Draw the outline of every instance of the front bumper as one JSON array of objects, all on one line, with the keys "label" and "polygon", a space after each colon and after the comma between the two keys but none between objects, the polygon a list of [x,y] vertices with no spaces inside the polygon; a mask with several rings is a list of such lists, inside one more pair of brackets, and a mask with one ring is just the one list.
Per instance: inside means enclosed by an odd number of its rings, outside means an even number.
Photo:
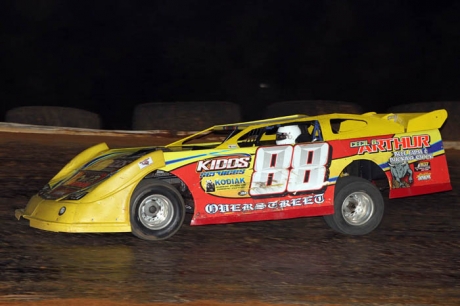
[{"label": "front bumper", "polygon": [[89,203],[83,203],[76,201],[62,201],[46,200],[35,194],[29,201],[25,209],[19,209],[15,210],[15,216],[18,220],[22,218],[29,220],[31,227],[37,228],[42,230],[58,232],[83,232],[87,233],[108,232],[131,232],[131,227],[129,221],[129,215],[123,204],[117,204],[117,202],[112,196],[105,200]]}]

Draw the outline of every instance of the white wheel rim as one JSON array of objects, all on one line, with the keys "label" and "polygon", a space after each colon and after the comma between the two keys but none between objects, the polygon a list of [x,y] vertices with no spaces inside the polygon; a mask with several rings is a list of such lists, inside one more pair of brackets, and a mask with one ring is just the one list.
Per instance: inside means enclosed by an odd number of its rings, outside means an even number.
[{"label": "white wheel rim", "polygon": [[342,215],[344,219],[347,223],[351,225],[358,226],[362,225],[369,221],[374,211],[374,204],[372,199],[367,193],[363,192],[354,192],[345,199],[342,204]]},{"label": "white wheel rim", "polygon": [[170,223],[173,218],[174,212],[174,208],[172,203],[170,199],[164,196],[159,194],[147,196],[140,204],[138,210],[138,215],[141,222],[145,227],[151,230],[159,230],[165,227]]}]

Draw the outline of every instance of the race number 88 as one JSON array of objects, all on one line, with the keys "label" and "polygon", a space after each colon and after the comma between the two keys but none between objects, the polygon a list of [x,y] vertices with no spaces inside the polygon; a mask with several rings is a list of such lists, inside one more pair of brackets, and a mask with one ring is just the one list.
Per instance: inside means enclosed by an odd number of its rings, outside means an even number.
[{"label": "race number 88", "polygon": [[322,188],[324,183],[327,178],[327,166],[329,159],[329,143],[313,143],[293,146],[289,145],[272,147],[262,147],[257,150],[254,162],[254,171],[252,175],[250,190],[249,192],[251,196],[276,194],[286,192],[301,192],[318,190]]}]

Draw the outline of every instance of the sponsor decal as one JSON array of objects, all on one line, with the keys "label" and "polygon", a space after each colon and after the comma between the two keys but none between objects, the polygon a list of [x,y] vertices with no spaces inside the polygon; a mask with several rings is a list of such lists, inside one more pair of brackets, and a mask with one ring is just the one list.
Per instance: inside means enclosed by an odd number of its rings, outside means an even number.
[{"label": "sponsor decal", "polygon": [[413,182],[413,171],[410,166],[409,162],[407,161],[412,159],[407,160],[404,158],[400,158],[398,155],[399,152],[394,152],[388,163],[392,177],[392,188],[405,188],[410,187]]},{"label": "sponsor decal", "polygon": [[201,180],[200,185],[206,193],[210,193],[224,197],[232,197],[237,196],[238,191],[247,190],[248,188],[246,183],[247,177],[246,169],[250,167],[251,159],[251,155],[234,155],[203,160],[199,161],[196,166],[196,170],[199,174]]},{"label": "sponsor decal", "polygon": [[389,163],[391,175],[392,175],[392,184],[393,188],[401,188],[410,187],[413,182],[413,172],[410,166],[411,165],[406,162],[401,162],[403,163],[397,163],[393,164]]},{"label": "sponsor decal", "polygon": [[431,173],[429,172],[427,173],[421,173],[416,176],[417,180],[420,181],[424,181],[431,180]]},{"label": "sponsor decal", "polygon": [[415,160],[426,160],[433,159],[433,155],[429,153],[427,149],[417,149],[413,150],[399,151],[393,152],[393,157],[390,158],[390,163],[396,163],[409,162]]},{"label": "sponsor decal", "polygon": [[215,192],[216,188],[215,189],[215,184],[211,181],[213,180],[207,180],[206,183],[206,187],[205,189],[207,193],[211,192]]},{"label": "sponsor decal", "polygon": [[[404,188],[409,187],[414,183],[413,175],[413,171],[426,171],[431,169],[430,164],[428,160],[433,159],[433,154],[429,153],[425,147],[424,149],[418,149],[399,151],[393,152],[393,156],[389,159],[388,163],[392,177],[392,184],[393,188]],[[410,162],[415,160],[419,162],[414,163],[414,169],[415,170],[411,170]]]},{"label": "sponsor decal", "polygon": [[230,179],[225,179],[215,180],[215,184],[218,185],[228,185],[241,184],[245,184],[245,178],[232,178]]},{"label": "sponsor decal", "polygon": [[419,161],[414,163],[414,170],[418,172],[423,171],[427,171],[431,170],[431,166],[429,161]]},{"label": "sponsor decal", "polygon": [[374,153],[404,150],[414,149],[421,148],[426,148],[430,147],[430,136],[426,134],[420,135],[398,137],[381,139],[373,139],[370,144],[367,140],[356,141],[350,143],[350,147],[357,147],[358,149],[357,155],[361,155],[365,153]]},{"label": "sponsor decal", "polygon": [[200,178],[207,177],[219,176],[234,175],[243,174],[245,173],[245,169],[238,169],[234,170],[229,170],[217,171],[201,172],[200,174]]},{"label": "sponsor decal", "polygon": [[229,204],[207,204],[205,207],[205,213],[212,214],[242,212],[265,211],[276,210],[280,210],[289,207],[294,207],[305,206],[324,203],[324,194],[319,194],[315,195],[305,196],[286,200],[269,201],[265,202],[251,203]]},{"label": "sponsor decal", "polygon": [[369,144],[370,143],[366,140],[363,140],[359,141],[355,141],[350,143],[350,147],[352,148],[357,147],[368,146]]},{"label": "sponsor decal", "polygon": [[216,158],[214,159],[202,160],[198,162],[196,170],[197,172],[210,171],[220,170],[237,169],[241,169],[248,168],[251,160],[251,156],[245,156],[239,157],[231,156],[233,157]]},{"label": "sponsor decal", "polygon": [[213,192],[226,190],[231,189],[239,189],[237,190],[243,189],[246,185],[246,179],[243,177],[239,177],[235,178],[225,178],[217,179],[213,180],[209,179],[206,180],[205,191],[209,193],[209,192]]},{"label": "sponsor decal", "polygon": [[153,161],[151,157],[149,157],[143,160],[138,163],[139,168],[142,169],[154,163],[153,162]]}]

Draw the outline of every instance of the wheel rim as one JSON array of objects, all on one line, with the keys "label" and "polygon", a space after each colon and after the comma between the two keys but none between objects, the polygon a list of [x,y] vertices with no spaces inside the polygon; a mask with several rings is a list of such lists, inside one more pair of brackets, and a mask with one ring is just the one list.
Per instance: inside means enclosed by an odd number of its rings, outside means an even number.
[{"label": "wheel rim", "polygon": [[139,206],[138,211],[139,218],[142,224],[146,227],[152,230],[159,230],[167,226],[171,221],[173,219],[174,209],[172,202],[167,197],[157,194],[159,195],[151,195],[145,198]]},{"label": "wheel rim", "polygon": [[366,223],[371,217],[373,213],[374,209],[374,204],[371,198],[367,193],[363,192],[354,192],[345,199],[342,204],[342,214],[344,219],[348,224],[356,226],[362,225]]}]

